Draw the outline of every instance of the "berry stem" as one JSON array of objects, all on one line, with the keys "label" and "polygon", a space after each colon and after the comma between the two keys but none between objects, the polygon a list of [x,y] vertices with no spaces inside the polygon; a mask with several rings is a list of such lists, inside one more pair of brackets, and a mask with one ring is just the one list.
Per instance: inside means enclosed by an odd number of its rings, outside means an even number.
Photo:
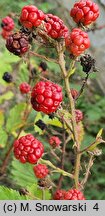
[{"label": "berry stem", "polygon": [[89,162],[86,168],[86,171],[84,179],[81,181],[81,189],[83,190],[85,186],[85,184],[86,184],[90,174],[90,170],[93,165],[94,155],[90,155],[90,157]]},{"label": "berry stem", "polygon": [[85,78],[84,77],[83,83],[79,92],[78,93],[78,94],[75,100],[76,100],[80,97],[84,90],[87,83],[89,77],[89,73],[88,72]]},{"label": "berry stem", "polygon": [[[62,43],[57,43],[56,49],[58,54],[59,64],[60,67],[64,78],[66,92],[68,96],[69,103],[71,115],[72,115],[71,120],[72,125],[73,129],[74,143],[76,158],[75,165],[74,178],[75,184],[75,188],[78,189],[79,177],[80,163],[80,159],[81,155],[77,153],[80,151],[80,143],[78,141],[78,137],[76,124],[75,109],[75,105],[74,100],[71,93],[70,86],[69,78],[67,73],[65,65],[64,52],[65,43],[61,44]],[[70,68],[71,72],[74,67],[74,60],[73,62],[72,67]]]},{"label": "berry stem", "polygon": [[62,174],[63,176],[67,176],[73,179],[74,178],[73,174],[67,172],[59,168],[52,164],[49,160],[45,160],[41,158],[39,161],[39,163],[45,164],[49,166],[55,170],[52,172],[56,172]]},{"label": "berry stem", "polygon": [[53,62],[57,64],[58,64],[58,61],[54,59],[50,58],[44,56],[39,54],[32,51],[30,51],[30,55],[33,55],[40,58],[45,60],[49,62]]},{"label": "berry stem", "polygon": [[[66,139],[66,134],[64,129],[63,136],[63,146],[62,151],[61,164],[61,169],[64,169],[65,156],[66,144],[67,144]],[[63,179],[63,175],[61,174],[58,181],[58,185],[57,189],[60,189],[62,184]],[[64,127],[64,121],[63,123],[63,129]]]}]

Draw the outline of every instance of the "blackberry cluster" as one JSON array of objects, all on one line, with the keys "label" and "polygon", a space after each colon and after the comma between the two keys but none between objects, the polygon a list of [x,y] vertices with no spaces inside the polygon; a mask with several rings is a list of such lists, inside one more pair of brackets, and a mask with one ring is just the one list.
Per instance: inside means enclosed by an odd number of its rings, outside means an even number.
[{"label": "blackberry cluster", "polygon": [[15,139],[14,146],[14,155],[18,161],[19,159],[21,163],[25,163],[28,162],[32,164],[38,163],[37,162],[40,157],[41,159],[42,153],[43,155],[44,149],[43,144],[38,140],[31,134],[27,134],[26,136],[23,136],[16,140]]},{"label": "blackberry cluster", "polygon": [[71,9],[70,14],[70,15],[77,24],[81,23],[85,26],[89,25],[97,19],[99,15],[99,9],[98,5],[90,0],[80,0],[80,1],[75,3],[73,8]]},{"label": "blackberry cluster", "polygon": [[29,48],[29,37],[25,34],[21,32],[16,32],[18,33],[15,33],[9,36],[6,41],[6,48],[15,55],[20,56],[21,56],[27,52]]},{"label": "blackberry cluster", "polygon": [[69,36],[65,39],[66,46],[68,51],[74,56],[78,56],[82,54],[84,51],[90,47],[90,41],[87,33],[78,28],[74,28],[71,32]]},{"label": "blackberry cluster", "polygon": [[60,104],[62,101],[62,88],[58,85],[49,81],[47,82],[41,81],[37,83],[32,90],[31,97],[31,103],[34,110],[44,112],[42,113],[49,114],[55,112],[58,108]]}]

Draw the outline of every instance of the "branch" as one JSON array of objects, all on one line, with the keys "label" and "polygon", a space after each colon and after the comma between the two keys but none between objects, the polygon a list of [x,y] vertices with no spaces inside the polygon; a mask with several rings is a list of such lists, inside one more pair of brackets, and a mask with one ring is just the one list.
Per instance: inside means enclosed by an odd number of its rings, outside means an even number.
[{"label": "branch", "polygon": [[90,174],[90,170],[93,165],[93,161],[94,155],[91,155],[89,161],[85,175],[84,179],[81,181],[81,187],[83,190],[88,179]]},{"label": "branch", "polygon": [[62,174],[64,176],[65,176],[69,177],[73,179],[74,178],[73,174],[67,172],[59,168],[52,164],[49,160],[45,160],[41,158],[40,160],[39,158],[39,162],[43,163],[49,166],[55,170],[52,172],[56,172]]},{"label": "branch", "polygon": [[[64,169],[64,165],[65,153],[67,141],[66,143],[66,136],[65,131],[64,129],[63,136],[63,146],[62,151],[61,164],[61,169]],[[63,175],[61,174],[58,181],[58,185],[57,189],[61,188],[62,183],[63,179]],[[63,124],[63,129],[64,127],[64,122]]]},{"label": "branch", "polygon": [[[68,75],[66,70],[65,63],[64,54],[65,46],[64,42],[63,44],[59,43],[59,45],[57,42],[56,49],[58,54],[59,64],[60,67],[64,78],[66,93],[67,91],[69,105],[71,114],[72,116],[71,121],[73,130],[74,142],[75,142],[74,145],[76,153],[75,171],[74,177],[75,181],[75,186],[78,190],[79,180],[80,163],[80,157],[81,155],[77,153],[80,151],[80,143],[78,141],[77,127],[76,122],[75,111],[75,107],[74,100],[72,96],[70,88],[69,77],[66,75]],[[74,61],[73,64],[70,64],[74,66]],[[73,69],[72,67],[71,70]]]},{"label": "branch", "polygon": [[88,72],[84,80],[83,81],[82,87],[81,87],[80,91],[79,91],[77,96],[75,100],[76,100],[80,97],[84,90],[87,83],[87,81],[89,77],[89,73]]},{"label": "branch", "polygon": [[57,64],[58,64],[58,61],[51,58],[46,57],[43,55],[41,55],[32,51],[30,51],[30,55],[33,55],[40,58],[45,60],[49,62],[53,62]]}]

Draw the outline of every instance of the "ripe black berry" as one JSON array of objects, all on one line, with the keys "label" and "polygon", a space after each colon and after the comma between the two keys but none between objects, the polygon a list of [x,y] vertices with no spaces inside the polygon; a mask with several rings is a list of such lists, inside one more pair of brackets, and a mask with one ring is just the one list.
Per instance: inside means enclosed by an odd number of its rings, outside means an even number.
[{"label": "ripe black berry", "polygon": [[2,79],[8,83],[11,83],[13,79],[11,74],[9,72],[5,72],[2,77]]},{"label": "ripe black berry", "polygon": [[46,71],[47,67],[47,63],[42,61],[39,66],[41,67],[43,71]]},{"label": "ripe black berry", "polygon": [[35,124],[42,130],[48,129],[47,128],[47,126],[42,120],[38,120]]},{"label": "ripe black berry", "polygon": [[95,72],[96,71],[95,64],[95,59],[90,56],[92,55],[86,54],[82,56],[81,56],[80,60],[82,68],[83,66],[83,70],[85,73],[89,73],[91,69]]}]

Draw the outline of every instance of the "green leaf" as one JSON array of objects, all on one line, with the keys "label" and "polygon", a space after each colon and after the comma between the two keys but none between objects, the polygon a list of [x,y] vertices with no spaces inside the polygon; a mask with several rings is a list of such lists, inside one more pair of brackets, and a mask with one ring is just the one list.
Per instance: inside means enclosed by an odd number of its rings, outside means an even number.
[{"label": "green leaf", "polygon": [[100,119],[102,115],[102,109],[98,108],[100,107],[95,107],[94,105],[94,109],[90,109],[92,108],[88,109],[88,110],[86,114],[87,114],[89,121],[93,123],[93,121],[96,121]]},{"label": "green leaf", "polygon": [[1,126],[0,129],[0,146],[4,147],[6,144],[8,136],[7,134]]},{"label": "green leaf", "polygon": [[9,91],[8,92],[0,96],[0,103],[1,103],[5,100],[9,100],[14,96],[13,92]]},{"label": "green leaf", "polygon": [[[43,191],[39,188],[37,184],[33,184],[31,187],[27,187],[28,190],[32,195],[41,200],[43,199]],[[44,189],[44,199],[46,200],[50,200],[51,198],[51,194],[49,190],[48,189]]]},{"label": "green leaf", "polygon": [[19,128],[23,125],[22,115],[25,109],[26,105],[25,103],[21,103],[13,107],[10,111],[6,126],[7,131],[10,132],[14,131]]},{"label": "green leaf", "polygon": [[0,200],[26,200],[26,197],[25,196],[21,196],[18,191],[11,189],[8,188],[3,186],[0,186]]},{"label": "green leaf", "polygon": [[100,129],[98,133],[97,134],[96,139],[102,136],[103,129]]},{"label": "green leaf", "polygon": [[4,123],[4,114],[0,109],[0,125],[1,127]]},{"label": "green leaf", "polygon": [[13,180],[14,178],[14,181],[16,184],[24,187],[29,186],[35,183],[36,181],[37,183],[37,179],[36,179],[34,174],[32,165],[28,163],[24,164],[20,163],[19,161],[14,158],[13,162],[12,162],[11,177]]},{"label": "green leaf", "polygon": [[19,74],[17,78],[17,82],[16,83],[18,87],[22,82],[28,82],[29,74],[29,72],[27,68],[27,64],[23,63],[21,64],[19,70],[20,68],[19,73]]}]

